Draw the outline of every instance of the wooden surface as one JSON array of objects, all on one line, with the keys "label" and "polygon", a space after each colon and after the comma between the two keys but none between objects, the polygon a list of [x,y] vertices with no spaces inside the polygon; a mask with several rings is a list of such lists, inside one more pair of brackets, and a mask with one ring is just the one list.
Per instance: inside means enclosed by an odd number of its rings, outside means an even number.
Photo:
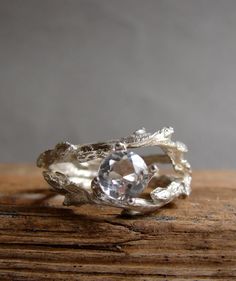
[{"label": "wooden surface", "polygon": [[0,165],[0,280],[80,280],[84,281],[133,280],[151,281],[156,280],[236,280],[236,172],[224,171],[194,172],[193,177],[193,192],[189,199],[175,201],[151,216],[130,219],[118,217],[119,210],[92,206],[86,206],[79,208],[69,208],[61,206],[62,197],[55,197],[41,177],[40,170],[25,165]]}]

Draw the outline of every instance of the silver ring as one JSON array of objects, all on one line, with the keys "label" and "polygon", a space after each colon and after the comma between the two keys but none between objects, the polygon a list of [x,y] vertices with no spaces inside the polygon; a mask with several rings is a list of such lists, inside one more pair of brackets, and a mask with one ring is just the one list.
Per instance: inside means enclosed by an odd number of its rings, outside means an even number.
[{"label": "silver ring", "polygon": [[[191,191],[191,168],[188,162],[184,157],[184,153],[187,152],[187,148],[183,143],[171,141],[171,138],[174,132],[173,128],[168,127],[153,133],[147,133],[144,128],[138,130],[126,137],[116,140],[91,144],[76,145],[66,142],[57,144],[54,149],[43,152],[37,159],[37,166],[45,169],[43,173],[44,178],[53,188],[57,192],[65,196],[64,205],[69,206],[69,205],[80,206],[83,204],[97,204],[115,207],[123,209],[122,214],[127,214],[131,215],[151,213],[172,201],[178,197],[185,197],[189,195]],[[163,154],[143,158],[131,150],[138,148],[156,146],[163,150]],[[162,174],[158,167],[158,163],[170,163],[173,167],[173,172]],[[151,191],[146,193],[151,187]]]}]

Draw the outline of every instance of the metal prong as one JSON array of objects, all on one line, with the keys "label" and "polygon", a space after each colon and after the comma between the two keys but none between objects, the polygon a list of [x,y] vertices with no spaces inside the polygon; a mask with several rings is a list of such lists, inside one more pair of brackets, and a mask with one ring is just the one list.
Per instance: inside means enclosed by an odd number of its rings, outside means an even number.
[{"label": "metal prong", "polygon": [[114,150],[117,151],[126,151],[127,149],[126,150],[126,145],[125,144],[121,142],[117,142],[114,146]]},{"label": "metal prong", "polygon": [[149,172],[154,175],[154,174],[158,173],[159,169],[156,163],[152,163],[152,164],[148,166]]},{"label": "metal prong", "polygon": [[95,179],[92,180],[92,185],[98,185],[99,181],[99,178],[97,176],[93,178]]},{"label": "metal prong", "polygon": [[94,195],[98,198],[102,197],[101,196],[101,189],[99,183],[99,178],[97,176],[92,180],[91,184],[91,188],[93,192]]}]

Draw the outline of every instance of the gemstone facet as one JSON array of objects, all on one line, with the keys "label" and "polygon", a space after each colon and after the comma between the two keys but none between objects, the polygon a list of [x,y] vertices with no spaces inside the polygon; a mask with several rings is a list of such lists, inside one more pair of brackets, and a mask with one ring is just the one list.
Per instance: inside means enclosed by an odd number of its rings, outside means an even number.
[{"label": "gemstone facet", "polygon": [[128,198],[136,196],[144,190],[148,183],[149,179],[149,174],[147,166],[143,159],[137,154],[131,151],[119,151],[111,154],[102,161],[98,174],[101,190],[107,195],[112,198],[117,199],[121,199]]}]

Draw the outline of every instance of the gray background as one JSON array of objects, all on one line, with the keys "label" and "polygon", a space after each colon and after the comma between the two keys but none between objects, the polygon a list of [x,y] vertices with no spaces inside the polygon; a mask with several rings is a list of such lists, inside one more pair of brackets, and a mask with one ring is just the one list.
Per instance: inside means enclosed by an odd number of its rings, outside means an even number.
[{"label": "gray background", "polygon": [[143,126],[150,130],[160,129],[164,126],[174,126],[176,133],[176,138],[185,142],[190,148],[188,156],[194,168],[235,168],[236,112],[236,1],[217,0],[139,1],[124,0],[70,1],[25,1],[0,0],[0,162],[33,161],[41,151],[52,146],[59,141],[66,140],[76,143],[89,142],[123,136]]}]

